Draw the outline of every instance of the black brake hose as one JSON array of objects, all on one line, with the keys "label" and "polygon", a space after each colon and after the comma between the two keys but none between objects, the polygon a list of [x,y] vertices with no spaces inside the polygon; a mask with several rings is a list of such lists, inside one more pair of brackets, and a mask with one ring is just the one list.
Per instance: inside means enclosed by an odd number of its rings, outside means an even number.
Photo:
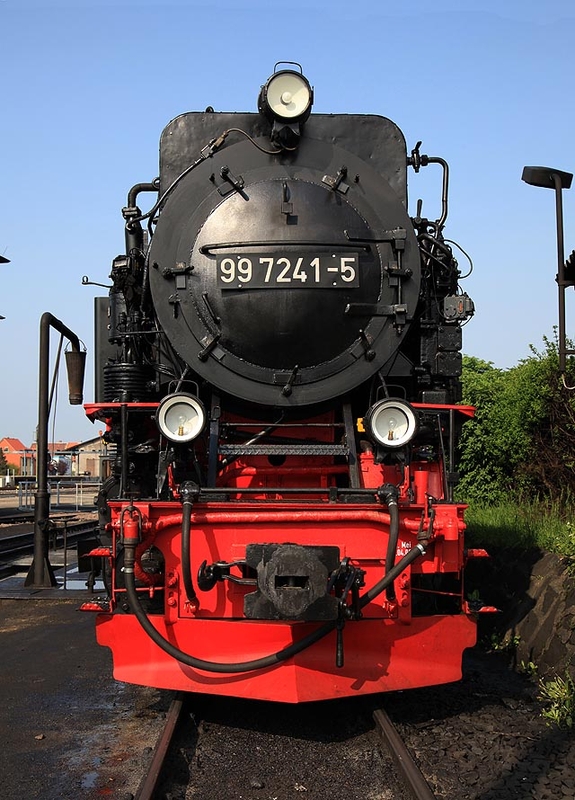
[{"label": "black brake hose", "polygon": [[[396,486],[392,484],[384,484],[378,492],[381,501],[385,503],[389,512],[390,518],[388,544],[386,554],[386,575],[393,568],[395,564],[400,523],[398,502],[399,492]],[[393,582],[386,589],[386,596],[388,601],[393,602],[396,598]]]},{"label": "black brake hose", "polygon": [[195,608],[200,607],[193,583],[191,571],[191,547],[190,543],[191,535],[191,517],[193,505],[191,499],[185,499],[183,503],[182,526],[181,549],[182,576],[184,585],[184,589],[188,600]]},{"label": "black brake hose", "polygon": [[[387,504],[390,516],[389,537],[388,546],[386,556],[386,573],[394,567],[395,563],[399,533],[399,510],[397,501],[391,501]],[[389,602],[393,602],[396,598],[393,582],[386,588],[386,596]]]},{"label": "black brake hose", "polygon": [[[125,543],[124,554],[124,571],[126,593],[130,606],[143,629],[154,642],[169,655],[181,663],[194,668],[216,673],[233,673],[246,672],[273,667],[298,654],[324,637],[337,627],[338,620],[329,621],[298,641],[271,655],[245,662],[233,663],[222,663],[203,660],[183,652],[166,639],[154,626],[141,606],[135,584],[134,566],[136,545]],[[362,608],[374,599],[392,583],[407,566],[426,553],[424,546],[419,542],[376,584],[360,598],[360,607]]]}]

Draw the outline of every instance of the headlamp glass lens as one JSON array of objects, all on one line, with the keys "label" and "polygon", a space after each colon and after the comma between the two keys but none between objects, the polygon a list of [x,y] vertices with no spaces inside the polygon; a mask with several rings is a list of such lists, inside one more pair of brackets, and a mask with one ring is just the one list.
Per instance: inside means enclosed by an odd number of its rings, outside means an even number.
[{"label": "headlamp glass lens", "polygon": [[173,442],[188,442],[196,438],[201,432],[205,424],[205,411],[199,400],[192,395],[182,394],[174,394],[166,397],[161,403],[157,411],[156,420],[160,431],[164,437]]}]

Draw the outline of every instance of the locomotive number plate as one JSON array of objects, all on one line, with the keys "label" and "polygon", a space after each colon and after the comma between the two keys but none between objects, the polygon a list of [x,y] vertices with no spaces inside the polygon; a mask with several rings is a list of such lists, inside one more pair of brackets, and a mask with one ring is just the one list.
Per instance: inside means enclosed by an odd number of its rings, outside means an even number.
[{"label": "locomotive number plate", "polygon": [[217,280],[221,289],[253,288],[257,289],[274,288],[287,288],[291,289],[304,288],[342,288],[359,286],[358,253],[337,254],[305,255],[291,254],[287,256],[253,254],[217,256]]}]

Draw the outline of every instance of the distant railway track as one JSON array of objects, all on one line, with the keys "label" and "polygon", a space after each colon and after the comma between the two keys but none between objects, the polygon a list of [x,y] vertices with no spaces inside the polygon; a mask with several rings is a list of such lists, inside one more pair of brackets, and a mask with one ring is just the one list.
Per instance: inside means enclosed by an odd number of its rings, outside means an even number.
[{"label": "distant railway track", "polygon": [[[0,533],[2,530],[2,526],[32,524],[34,521],[34,509],[25,511],[18,511],[10,510],[7,512],[0,510]],[[51,513],[50,521],[56,525],[61,524],[62,522],[75,520],[77,511],[71,514],[62,512],[63,513]]]},{"label": "distant railway track", "polygon": [[30,523],[34,521],[34,514],[33,510],[23,512],[11,510],[5,511],[0,509],[0,525],[12,525]]},{"label": "distant railway track", "polygon": [[[49,532],[49,541],[50,547],[54,548],[72,545],[93,533],[97,527],[97,519],[91,519],[78,522],[64,523],[53,527]],[[34,529],[23,532],[12,533],[8,532],[0,536],[0,560],[6,562],[34,553]]]}]

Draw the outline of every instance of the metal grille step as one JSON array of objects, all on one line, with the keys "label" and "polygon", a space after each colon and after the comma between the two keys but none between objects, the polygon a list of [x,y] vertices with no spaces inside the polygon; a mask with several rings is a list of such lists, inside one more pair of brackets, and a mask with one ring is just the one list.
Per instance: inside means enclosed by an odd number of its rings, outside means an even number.
[{"label": "metal grille step", "polygon": [[346,445],[320,444],[311,444],[307,445],[295,444],[258,444],[254,445],[220,445],[219,450],[220,454],[227,456],[291,455],[312,456],[335,455],[347,457],[349,454],[349,449]]}]

